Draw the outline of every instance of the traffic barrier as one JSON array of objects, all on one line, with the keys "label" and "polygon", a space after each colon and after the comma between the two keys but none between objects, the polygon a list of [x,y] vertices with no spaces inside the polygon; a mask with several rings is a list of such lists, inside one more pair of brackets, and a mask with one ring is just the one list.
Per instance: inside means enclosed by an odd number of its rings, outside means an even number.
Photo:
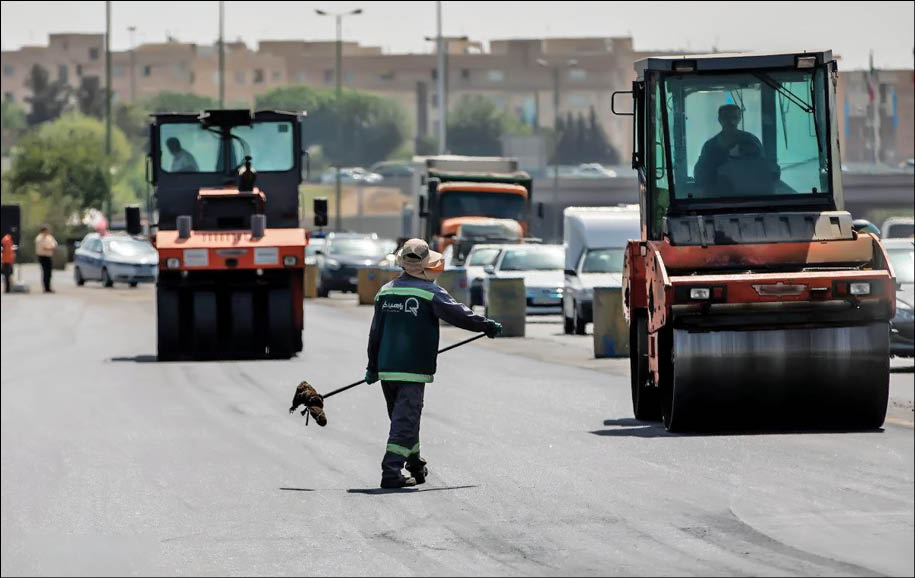
[{"label": "traffic barrier", "polygon": [[462,267],[447,269],[440,273],[436,281],[438,285],[447,291],[455,300],[470,307],[470,295],[466,269]]},{"label": "traffic barrier", "polygon": [[320,270],[318,266],[314,264],[305,264],[304,271],[304,298],[317,298],[317,286]]},{"label": "traffic barrier", "polygon": [[620,357],[625,357],[629,355],[629,331],[623,313],[622,289],[618,287],[595,287],[593,291],[593,345],[595,358]]},{"label": "traffic barrier", "polygon": [[383,285],[395,278],[401,273],[401,269],[395,268],[366,267],[358,269],[357,284],[358,301],[360,305],[370,305],[374,303],[375,296]]},{"label": "traffic barrier", "polygon": [[524,280],[520,278],[515,279],[509,278],[491,278],[487,280],[488,286],[486,295],[487,309],[487,316],[501,323],[503,328],[502,337],[523,337],[525,333],[526,314],[527,302]]}]

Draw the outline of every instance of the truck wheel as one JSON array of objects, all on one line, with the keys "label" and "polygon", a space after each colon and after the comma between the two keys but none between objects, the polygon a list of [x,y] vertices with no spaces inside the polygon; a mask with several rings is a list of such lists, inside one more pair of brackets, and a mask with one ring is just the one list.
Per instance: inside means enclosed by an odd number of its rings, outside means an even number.
[{"label": "truck wheel", "polygon": [[193,293],[193,349],[195,355],[208,355],[217,351],[218,339],[218,321],[216,293],[209,291],[202,291]]},{"label": "truck wheel", "polygon": [[84,286],[85,280],[80,269],[77,265],[74,269],[74,280],[77,286]]},{"label": "truck wheel", "polygon": [[644,314],[637,314],[632,319],[630,330],[630,363],[631,393],[634,418],[643,421],[659,421],[661,417],[661,408],[657,387],[649,383],[648,341],[647,318]]},{"label": "truck wheel", "polygon": [[268,322],[268,335],[267,342],[269,350],[269,356],[273,358],[288,358],[294,356],[294,346],[293,325],[291,306],[291,293],[289,289],[275,289],[269,291],[267,296]]},{"label": "truck wheel", "polygon": [[157,352],[159,361],[169,361],[177,358],[181,349],[180,337],[179,294],[176,290],[157,288]]},{"label": "truck wheel", "polygon": [[576,335],[586,335],[586,322],[582,318],[580,314],[579,307],[573,301],[573,309],[574,331]]},{"label": "truck wheel", "polygon": [[108,288],[113,287],[114,283],[109,274],[107,268],[102,268],[102,282],[104,286]]},{"label": "truck wheel", "polygon": [[[231,294],[231,329],[229,341],[229,349],[233,354],[250,355],[258,351],[257,342],[254,329],[254,301],[252,291],[238,291]],[[259,350],[263,353],[263,346]]]}]

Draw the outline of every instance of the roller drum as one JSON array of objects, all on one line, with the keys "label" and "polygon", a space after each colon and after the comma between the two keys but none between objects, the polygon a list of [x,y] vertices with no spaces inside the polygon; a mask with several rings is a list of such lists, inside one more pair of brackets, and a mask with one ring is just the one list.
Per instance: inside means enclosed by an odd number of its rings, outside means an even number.
[{"label": "roller drum", "polygon": [[886,322],[856,326],[749,330],[698,331],[674,329],[667,345],[669,358],[662,366],[661,392],[666,424],[670,430],[690,430],[726,427],[738,428],[784,426],[868,429],[882,426],[886,413],[889,383],[889,328]]}]

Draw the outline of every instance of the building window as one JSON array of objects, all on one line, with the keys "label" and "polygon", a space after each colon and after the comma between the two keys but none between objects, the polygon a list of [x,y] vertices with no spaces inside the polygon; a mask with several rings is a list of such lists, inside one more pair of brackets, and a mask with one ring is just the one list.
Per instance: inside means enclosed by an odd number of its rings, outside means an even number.
[{"label": "building window", "polygon": [[586,108],[589,104],[589,99],[587,95],[583,94],[573,94],[575,93],[569,95],[568,100],[568,106],[572,108]]},{"label": "building window", "polygon": [[462,69],[461,72],[461,78],[465,80],[469,80],[470,78],[470,70],[468,69]]},{"label": "building window", "polygon": [[152,69],[150,65],[145,65],[143,69],[143,77],[147,77],[151,76]]},{"label": "building window", "polygon": [[214,71],[211,76],[212,84],[217,85],[219,84],[219,73],[218,71]]},{"label": "building window", "polygon": [[334,81],[334,70],[332,69],[325,69],[324,72],[324,80],[325,84],[332,84]]},{"label": "building window", "polygon": [[587,70],[574,68],[569,70],[569,81],[583,81],[587,79]]},{"label": "building window", "polygon": [[306,82],[307,78],[307,73],[305,72],[299,72],[297,75],[296,80],[297,78],[297,83],[302,84]]},{"label": "building window", "polygon": [[68,69],[67,65],[63,64],[58,66],[58,80],[63,83],[68,83]]},{"label": "building window", "polygon": [[350,72],[346,72],[344,76],[344,83],[348,86],[352,85],[352,84],[354,80],[354,73]]},{"label": "building window", "polygon": [[245,84],[245,72],[240,70],[235,72],[235,78],[236,84],[242,85]]},{"label": "building window", "polygon": [[115,77],[120,77],[124,76],[124,67],[121,65],[117,65],[117,64],[113,66],[112,71],[112,76]]},{"label": "building window", "polygon": [[273,71],[272,74],[272,82],[277,83],[281,81],[281,75],[280,71]]},{"label": "building window", "polygon": [[253,75],[253,84],[262,84],[264,81],[264,69],[255,69]]},{"label": "building window", "polygon": [[433,80],[437,80],[437,69],[432,69],[431,74],[432,81]]},{"label": "building window", "polygon": [[487,80],[494,83],[499,82],[504,82],[504,72],[501,70],[489,70],[487,73]]},{"label": "building window", "polygon": [[81,77],[83,72],[82,66],[81,64],[77,64],[76,67],[76,75],[79,77]]},{"label": "building window", "polygon": [[10,65],[5,65],[3,68],[3,72],[4,76],[14,76],[15,74],[15,67]]},{"label": "building window", "polygon": [[194,71],[191,71],[189,74],[190,83],[193,84],[195,81],[196,76]]},{"label": "building window", "polygon": [[89,58],[93,61],[98,60],[100,53],[100,52],[99,48],[95,47],[90,47],[89,50]]},{"label": "building window", "polygon": [[4,93],[4,100],[8,102],[15,102],[15,97],[13,93],[11,92],[8,92]]},{"label": "building window", "polygon": [[388,72],[384,72],[379,75],[379,80],[388,82],[396,80],[395,79],[395,72],[393,71],[386,71]]}]

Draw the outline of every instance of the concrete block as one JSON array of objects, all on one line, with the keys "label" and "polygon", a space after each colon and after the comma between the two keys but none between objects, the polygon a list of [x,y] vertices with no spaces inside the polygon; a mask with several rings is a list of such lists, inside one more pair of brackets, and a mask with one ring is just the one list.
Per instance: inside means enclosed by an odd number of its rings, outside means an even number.
[{"label": "concrete block", "polygon": [[461,268],[448,269],[442,272],[437,279],[437,284],[447,291],[455,300],[470,307],[470,294],[466,270],[467,269]]},{"label": "concrete block", "polygon": [[593,294],[593,345],[595,358],[620,357],[627,357],[629,353],[629,330],[624,317],[622,289],[618,287],[595,287]]},{"label": "concrete block", "polygon": [[320,270],[318,266],[314,264],[306,264],[304,268],[304,298],[317,298],[317,287]]}]

